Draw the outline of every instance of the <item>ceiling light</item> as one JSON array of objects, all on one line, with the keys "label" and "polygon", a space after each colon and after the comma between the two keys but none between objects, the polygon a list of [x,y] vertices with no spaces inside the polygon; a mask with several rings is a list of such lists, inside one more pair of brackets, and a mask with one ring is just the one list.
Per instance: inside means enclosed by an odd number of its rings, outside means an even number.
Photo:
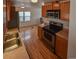
[{"label": "ceiling light", "polygon": [[20,7],[23,8],[25,7]]},{"label": "ceiling light", "polygon": [[36,3],[39,1],[37,0],[31,0],[31,2]]},{"label": "ceiling light", "polygon": [[42,5],[44,6],[45,5],[43,1]]}]

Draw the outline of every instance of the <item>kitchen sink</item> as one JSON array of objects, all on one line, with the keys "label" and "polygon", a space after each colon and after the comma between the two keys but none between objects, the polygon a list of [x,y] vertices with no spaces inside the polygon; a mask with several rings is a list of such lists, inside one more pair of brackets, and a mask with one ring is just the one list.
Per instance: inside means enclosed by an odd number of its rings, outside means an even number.
[{"label": "kitchen sink", "polygon": [[3,48],[3,50],[4,52],[13,50],[13,49],[17,48],[21,45],[19,36],[18,32],[14,33],[8,33],[4,35]]}]

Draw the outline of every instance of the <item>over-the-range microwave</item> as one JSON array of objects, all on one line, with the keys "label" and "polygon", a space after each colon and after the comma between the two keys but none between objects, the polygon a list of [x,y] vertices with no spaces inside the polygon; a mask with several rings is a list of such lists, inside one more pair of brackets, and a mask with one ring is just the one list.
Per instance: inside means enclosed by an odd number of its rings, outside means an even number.
[{"label": "over-the-range microwave", "polygon": [[46,16],[49,17],[53,18],[54,19],[60,19],[60,10],[47,10],[46,12]]}]

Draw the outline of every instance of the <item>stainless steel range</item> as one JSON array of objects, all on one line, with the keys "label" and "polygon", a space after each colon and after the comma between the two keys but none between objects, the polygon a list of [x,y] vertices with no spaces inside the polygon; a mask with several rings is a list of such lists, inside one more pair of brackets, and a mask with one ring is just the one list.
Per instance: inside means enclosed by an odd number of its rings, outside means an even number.
[{"label": "stainless steel range", "polygon": [[44,38],[43,36],[44,40],[48,43],[46,44],[49,44],[50,47],[53,52],[55,52],[55,45],[56,37],[56,33],[62,30],[63,28],[63,24],[56,22],[51,22],[51,23],[43,28],[44,30]]}]

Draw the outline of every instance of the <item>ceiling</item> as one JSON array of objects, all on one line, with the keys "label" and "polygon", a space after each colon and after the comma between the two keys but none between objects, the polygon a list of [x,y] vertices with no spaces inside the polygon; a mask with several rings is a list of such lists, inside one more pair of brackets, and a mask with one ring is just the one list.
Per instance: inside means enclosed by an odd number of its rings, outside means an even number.
[{"label": "ceiling", "polygon": [[[41,7],[42,5],[42,3],[46,2],[59,1],[64,1],[62,0],[38,0],[38,2],[36,3],[32,3],[31,0],[10,0],[14,3],[15,7]],[[4,5],[6,2],[5,1],[7,0],[3,0]]]},{"label": "ceiling", "polygon": [[51,2],[53,0],[38,0],[38,3],[32,3],[31,0],[11,0],[13,1],[15,6],[18,7],[25,6],[23,7],[28,7],[35,6],[40,7],[41,6],[43,2]]},{"label": "ceiling", "polygon": [[[27,2],[28,3],[32,1],[30,0],[13,0],[11,1],[18,2]],[[52,0],[37,0],[40,2],[50,2],[54,0]]]}]

